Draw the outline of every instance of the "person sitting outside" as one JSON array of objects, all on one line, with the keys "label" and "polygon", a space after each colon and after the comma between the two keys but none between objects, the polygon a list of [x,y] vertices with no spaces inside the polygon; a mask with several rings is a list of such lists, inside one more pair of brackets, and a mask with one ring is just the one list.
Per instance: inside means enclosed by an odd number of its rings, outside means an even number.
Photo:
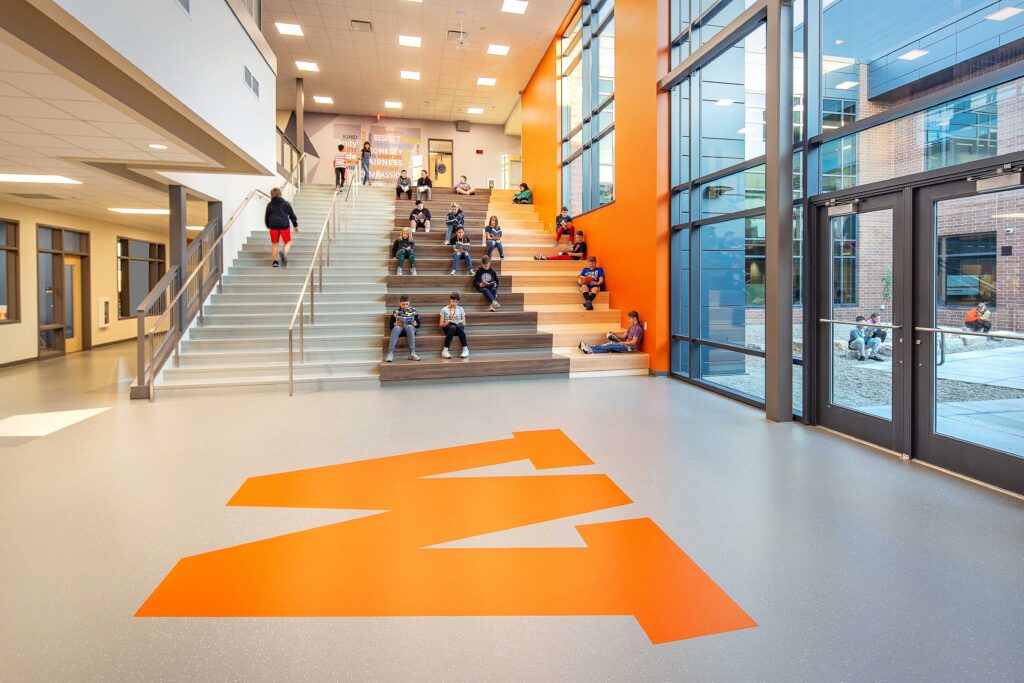
[{"label": "person sitting outside", "polygon": [[423,206],[422,200],[417,199],[414,208],[409,217],[411,231],[414,232],[418,229],[423,230],[428,233],[430,232],[431,215],[429,210]]},{"label": "person sitting outside", "polygon": [[417,310],[411,305],[409,295],[403,293],[399,299],[399,307],[394,310],[392,317],[392,326],[390,340],[385,362],[393,362],[394,354],[399,338],[404,334],[407,338],[410,352],[409,359],[418,362],[420,358],[415,351],[415,344],[416,332],[420,325],[420,320]]},{"label": "person sitting outside", "polygon": [[473,286],[482,293],[485,298],[490,304],[489,311],[493,312],[500,308],[501,304],[497,301],[497,297],[499,282],[499,278],[496,272],[491,266],[491,258],[486,255],[481,258],[481,266],[477,270],[473,279]]},{"label": "person sitting outside", "polygon": [[344,151],[345,149],[345,144],[338,144],[338,151],[334,157],[334,164],[336,187],[338,189],[344,188],[346,178],[347,166],[347,156]]},{"label": "person sitting outside", "polygon": [[985,302],[979,302],[976,306],[969,310],[965,318],[965,326],[970,330],[976,332],[987,333],[992,329],[991,312]]},{"label": "person sitting outside", "polygon": [[[269,231],[272,245],[271,253],[272,259],[272,267],[287,266],[288,261],[287,256],[291,244],[290,222],[298,232],[298,220],[290,203],[282,197],[281,189],[276,187],[270,191],[271,199],[265,210],[265,225]],[[279,255],[278,246],[279,241],[284,243]]]},{"label": "person sitting outside", "polygon": [[412,275],[417,276],[415,256],[415,242],[411,237],[411,232],[410,228],[403,228],[401,232],[401,236],[392,243],[391,256],[397,259],[397,275],[403,275],[403,261],[408,260],[411,270]]},{"label": "person sitting outside", "polygon": [[485,234],[487,250],[487,256],[490,257],[496,248],[500,259],[504,259],[502,236],[502,228],[500,227],[498,217],[492,214],[485,229]]},{"label": "person sitting outside", "polygon": [[424,193],[426,194],[426,198],[429,202],[432,198],[432,182],[428,175],[426,170],[421,170],[421,174],[417,181],[417,197],[422,198]]},{"label": "person sitting outside", "polygon": [[582,230],[577,230],[576,235],[574,240],[570,240],[567,250],[563,250],[554,255],[548,256],[541,254],[534,256],[534,260],[582,260],[586,258],[587,254],[587,247]]},{"label": "person sitting outside", "polygon": [[452,202],[448,213],[446,217],[446,229],[445,244],[449,243],[454,232],[460,227],[464,227],[465,221],[464,213],[460,206],[457,202]]},{"label": "person sitting outside", "polygon": [[572,218],[570,217],[568,208],[563,206],[560,213],[555,219],[556,229],[556,239],[553,246],[559,246],[562,235],[567,234],[571,242],[573,235],[573,227]]},{"label": "person sitting outside", "polygon": [[455,189],[456,194],[463,195],[475,195],[475,189],[469,184],[465,175],[461,175],[459,184],[456,184]]},{"label": "person sitting outside", "polygon": [[465,310],[460,305],[461,294],[457,291],[451,293],[448,305],[441,309],[439,325],[445,332],[445,341],[440,357],[447,359],[451,359],[450,346],[455,336],[459,337],[462,347],[461,358],[467,358],[469,354],[466,326],[467,322]]},{"label": "person sitting outside", "polygon": [[412,182],[404,168],[398,177],[396,185],[396,200],[400,200],[403,193],[406,195],[406,199],[411,200],[412,198]]},{"label": "person sitting outside", "polygon": [[460,260],[465,260],[467,264],[467,272],[473,273],[473,263],[469,252],[471,244],[470,239],[466,234],[464,228],[460,227],[451,238],[449,243],[453,249],[452,269],[449,275],[456,275],[458,264]]},{"label": "person sitting outside", "polygon": [[640,350],[644,334],[642,325],[637,311],[633,310],[628,313],[629,328],[620,336],[610,332],[606,335],[610,342],[593,346],[581,341],[579,345],[580,350],[587,354],[594,353],[607,353],[611,352],[630,353]]},{"label": "person sitting outside", "polygon": [[520,191],[513,196],[513,204],[533,204],[533,197],[532,192],[526,183],[522,183],[518,186]]},{"label": "person sitting outside", "polygon": [[848,347],[858,353],[858,360],[863,361],[869,358],[876,361],[883,361],[878,352],[882,342],[878,339],[870,336],[863,323],[867,321],[864,316],[858,316],[854,319],[858,324],[850,330],[849,336]]},{"label": "person sitting outside", "polygon": [[588,260],[588,265],[582,269],[578,279],[579,288],[584,300],[583,307],[587,310],[593,310],[593,302],[601,290],[605,282],[605,276],[603,268],[597,267],[597,258],[592,256]]},{"label": "person sitting outside", "polygon": [[882,343],[884,343],[887,337],[887,331],[877,326],[880,321],[879,313],[873,312],[867,316],[866,321],[870,326],[867,330],[867,335],[872,338],[877,338]]}]

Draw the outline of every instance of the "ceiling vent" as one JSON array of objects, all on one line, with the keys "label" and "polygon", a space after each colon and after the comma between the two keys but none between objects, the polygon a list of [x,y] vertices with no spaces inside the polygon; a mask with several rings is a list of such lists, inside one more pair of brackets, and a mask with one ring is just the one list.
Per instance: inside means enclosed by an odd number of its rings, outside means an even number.
[{"label": "ceiling vent", "polygon": [[60,200],[61,198],[49,194],[29,193],[10,193],[10,196],[13,196],[31,200]]},{"label": "ceiling vent", "polygon": [[373,27],[371,22],[367,21],[355,20],[351,20],[350,23],[351,29],[356,32],[373,32]]},{"label": "ceiling vent", "polygon": [[455,128],[457,132],[470,132],[470,122],[466,120],[456,120],[455,123]]}]

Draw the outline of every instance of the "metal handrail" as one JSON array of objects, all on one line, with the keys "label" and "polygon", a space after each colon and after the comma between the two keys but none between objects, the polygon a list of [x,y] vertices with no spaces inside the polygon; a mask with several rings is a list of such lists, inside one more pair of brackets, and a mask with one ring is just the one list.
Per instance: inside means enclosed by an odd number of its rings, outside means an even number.
[{"label": "metal handrail", "polygon": [[998,332],[991,332],[985,333],[949,328],[915,327],[915,331],[966,336],[972,336],[1003,339],[1017,341],[1024,341],[1024,335]]},{"label": "metal handrail", "polygon": [[[293,396],[294,386],[294,331],[297,320],[299,325],[299,362],[304,363],[304,299],[308,289],[310,296],[310,324],[314,324],[315,316],[315,287],[311,287],[314,271],[319,269],[319,290],[323,294],[323,269],[325,236],[328,267],[330,267],[330,245],[336,233],[337,226],[336,207],[339,190],[335,188],[320,234],[289,325],[288,332],[289,396]],[[352,196],[352,185],[350,184],[347,191],[347,197]],[[332,234],[328,235],[329,226]]]}]

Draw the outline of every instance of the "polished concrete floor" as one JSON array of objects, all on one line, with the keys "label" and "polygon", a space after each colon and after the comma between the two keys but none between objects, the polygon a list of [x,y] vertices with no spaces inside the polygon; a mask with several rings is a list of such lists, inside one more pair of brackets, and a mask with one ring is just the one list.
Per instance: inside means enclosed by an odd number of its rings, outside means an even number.
[{"label": "polished concrete floor", "polygon": [[[933,681],[1020,681],[1024,665],[1024,502],[815,429],[767,423],[759,411],[675,381],[649,378],[553,379],[375,388],[288,395],[277,393],[159,397],[155,404],[126,400],[133,347],[122,345],[63,359],[0,369],[0,681],[278,680]],[[571,471],[605,474],[632,500],[632,504],[452,544],[459,547],[581,546],[572,524],[650,517],[754,622],[757,626],[654,645],[632,616],[549,616],[198,618],[135,617],[137,611],[182,557],[352,519],[365,513],[345,510],[226,506],[248,477],[510,438],[513,432],[561,429],[595,464]],[[530,474],[528,465],[492,467],[491,475]],[[387,595],[389,576],[381,575],[379,591]]]}]

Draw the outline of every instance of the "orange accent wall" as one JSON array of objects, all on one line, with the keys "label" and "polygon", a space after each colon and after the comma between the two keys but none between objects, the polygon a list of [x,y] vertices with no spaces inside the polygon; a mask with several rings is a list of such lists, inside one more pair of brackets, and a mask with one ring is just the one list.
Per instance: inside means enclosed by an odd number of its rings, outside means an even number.
[{"label": "orange accent wall", "polygon": [[[650,370],[663,372],[669,369],[670,316],[669,301],[669,221],[668,94],[658,92],[656,82],[668,69],[668,0],[615,0],[615,202],[577,218],[574,224],[586,232],[589,250],[606,270],[612,307],[623,310],[623,325],[627,310],[636,309],[648,325],[644,348],[651,356]],[[552,221],[561,202],[559,171],[559,138],[560,118],[557,95],[556,46],[553,42],[523,94],[523,177],[533,188],[538,210],[546,224]]]}]

